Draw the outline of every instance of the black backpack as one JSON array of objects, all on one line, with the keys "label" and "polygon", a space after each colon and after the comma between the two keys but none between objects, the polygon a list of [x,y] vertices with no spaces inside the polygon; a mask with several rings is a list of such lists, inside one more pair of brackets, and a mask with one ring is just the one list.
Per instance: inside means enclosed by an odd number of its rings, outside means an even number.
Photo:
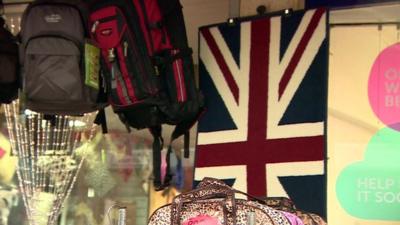
[{"label": "black backpack", "polygon": [[105,107],[106,104],[100,100],[103,92],[101,75],[98,72],[86,73],[89,67],[86,60],[88,56],[87,52],[89,47],[86,41],[88,36],[87,21],[87,12],[83,3],[77,0],[36,0],[28,6],[23,15],[21,22],[21,33],[20,62],[22,66],[22,87],[25,107],[34,111],[47,114],[72,115],[80,115],[88,112],[92,112]]},{"label": "black backpack", "polygon": [[[166,173],[163,186],[167,186],[172,179],[173,174],[170,168],[170,160],[172,151],[172,147],[171,143],[184,134],[184,157],[189,158],[189,129],[196,123],[204,109],[204,101],[202,93],[199,90],[196,81],[192,55],[192,51],[188,43],[182,7],[179,0],[147,0],[147,5],[143,8],[149,11],[158,3],[161,15],[159,22],[156,16],[152,17],[147,13],[147,21],[151,33],[159,31],[163,37],[161,41],[164,39],[169,39],[170,46],[166,47],[161,47],[161,50],[155,52],[152,58],[160,74],[163,93],[167,96],[168,102],[167,106],[161,106],[161,110],[166,117],[166,123],[172,125],[176,125],[171,137],[171,140],[168,148]],[[157,44],[157,39],[153,37],[153,42]],[[154,135],[160,135],[156,131]]]},{"label": "black backpack", "polygon": [[[153,160],[154,186],[158,189],[162,189],[169,184],[172,178],[168,162],[167,175],[162,183],[160,174],[161,152],[163,144],[162,133],[162,124],[176,125],[170,142],[185,134],[185,156],[188,157],[188,139],[189,130],[196,121],[203,107],[203,98],[196,86],[192,57],[192,52],[188,44],[181,6],[178,0],[96,0],[91,2],[91,10],[89,22],[93,41],[102,49],[103,66],[109,95],[109,101],[115,112],[126,126],[138,129],[149,128],[154,137],[153,150]],[[167,163],[172,150],[170,143],[167,156]]]},{"label": "black backpack", "polygon": [[12,34],[7,28],[4,19],[0,16],[0,66],[1,70],[0,77],[0,103],[5,103],[7,104],[16,99],[18,95],[19,82],[18,67],[18,45],[16,39]]}]

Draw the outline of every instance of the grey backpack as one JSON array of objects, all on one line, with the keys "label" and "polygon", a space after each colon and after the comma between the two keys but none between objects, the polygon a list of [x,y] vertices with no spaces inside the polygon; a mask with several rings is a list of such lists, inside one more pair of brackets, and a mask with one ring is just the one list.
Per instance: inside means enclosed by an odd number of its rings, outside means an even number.
[{"label": "grey backpack", "polygon": [[84,113],[95,111],[105,106],[104,101],[100,101],[103,91],[101,77],[98,73],[97,83],[98,88],[90,87],[85,80],[85,41],[87,36],[86,21],[86,14],[82,7],[80,1],[67,0],[63,1],[51,0],[36,0],[28,6],[22,17],[20,37],[21,37],[20,54],[20,62],[22,66],[22,87],[25,107],[34,111],[49,114],[72,115],[80,115]]}]

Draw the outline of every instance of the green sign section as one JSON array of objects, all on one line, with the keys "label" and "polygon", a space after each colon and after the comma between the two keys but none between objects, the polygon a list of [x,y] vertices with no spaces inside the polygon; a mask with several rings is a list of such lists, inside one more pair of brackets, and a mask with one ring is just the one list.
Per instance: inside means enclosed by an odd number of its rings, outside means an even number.
[{"label": "green sign section", "polygon": [[85,45],[85,84],[96,89],[99,89],[99,80],[100,60],[100,49],[88,42],[86,42]]},{"label": "green sign section", "polygon": [[336,185],[336,190],[338,199],[343,208],[351,215],[362,219],[377,220],[400,221],[400,132],[387,127],[381,130],[373,136],[368,144],[364,160],[350,165],[343,170],[339,176]]}]

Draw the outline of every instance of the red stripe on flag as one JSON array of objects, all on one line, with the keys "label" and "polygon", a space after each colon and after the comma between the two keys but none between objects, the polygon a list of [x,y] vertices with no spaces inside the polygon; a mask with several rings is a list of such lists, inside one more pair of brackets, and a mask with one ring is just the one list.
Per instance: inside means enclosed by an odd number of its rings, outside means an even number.
[{"label": "red stripe on flag", "polygon": [[265,196],[266,190],[266,177],[265,162],[259,162],[261,157],[263,160],[267,160],[268,155],[263,152],[273,150],[266,141],[267,107],[268,80],[269,62],[269,53],[271,25],[271,19],[264,19],[252,23],[251,37],[250,64],[250,77],[249,100],[248,135],[248,141],[251,145],[247,148],[252,150],[250,154],[254,155],[252,159],[248,159],[247,174],[247,182],[248,192],[257,196]]},{"label": "red stripe on flag", "polygon": [[239,101],[239,89],[227,64],[216,42],[212,36],[208,28],[206,29],[202,29],[201,32],[206,41],[220,68],[228,85],[229,88],[234,96],[235,100],[238,105]]},{"label": "red stripe on flag", "polygon": [[303,36],[290,62],[284,73],[282,78],[279,84],[279,99],[280,99],[287,86],[289,81],[301,58],[315,30],[321,19],[321,18],[325,12],[325,9],[317,9],[314,14],[308,26],[306,31]]},{"label": "red stripe on flag", "polygon": [[[205,167],[209,167],[225,165],[238,165],[259,164],[263,166],[263,170],[265,170],[265,164],[272,163],[297,162],[308,161],[320,161],[324,159],[324,153],[320,147],[324,146],[325,140],[324,136],[317,136],[315,137],[311,137],[291,138],[283,139],[265,140],[260,143],[254,142],[242,142],[218,144],[206,145],[198,145],[196,155],[196,167],[200,168]],[[265,182],[266,177],[265,176],[260,180],[256,180],[258,186]],[[300,146],[308,146],[307,151],[303,151]],[[262,195],[265,195],[265,185],[262,191]],[[256,174],[248,174],[248,176],[252,177]],[[262,171],[257,170],[257,174]]]}]

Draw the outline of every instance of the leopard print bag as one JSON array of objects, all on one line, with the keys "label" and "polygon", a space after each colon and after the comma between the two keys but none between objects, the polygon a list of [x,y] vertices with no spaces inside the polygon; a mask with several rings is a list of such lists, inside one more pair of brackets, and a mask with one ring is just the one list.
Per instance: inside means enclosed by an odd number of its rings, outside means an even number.
[{"label": "leopard print bag", "polygon": [[[290,225],[289,221],[281,211],[272,208],[258,202],[258,199],[236,190],[226,185],[219,184],[214,181],[209,180],[200,184],[197,188],[192,191],[176,196],[171,204],[162,207],[156,210],[149,219],[148,225],[190,225],[198,224],[223,225]],[[237,193],[245,195],[254,201],[245,200],[236,198]]]},{"label": "leopard print bag", "polygon": [[327,224],[323,218],[316,214],[297,209],[293,202],[289,199],[284,197],[267,197],[265,201],[268,206],[278,210],[280,210],[291,213],[295,215],[301,219],[304,224],[305,225],[327,225]]}]

